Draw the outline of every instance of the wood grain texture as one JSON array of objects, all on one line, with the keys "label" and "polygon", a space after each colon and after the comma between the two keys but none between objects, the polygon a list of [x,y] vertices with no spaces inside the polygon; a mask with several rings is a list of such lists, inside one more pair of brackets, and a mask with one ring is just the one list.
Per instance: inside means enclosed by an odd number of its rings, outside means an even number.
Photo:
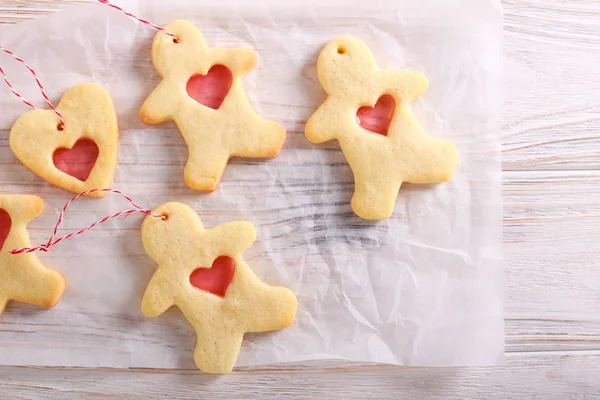
[{"label": "wood grain texture", "polygon": [[600,134],[598,128],[600,121],[600,69],[597,62],[591,62],[600,58],[600,27],[598,23],[600,6],[596,0],[536,0],[532,1],[505,1],[505,52],[507,59],[507,101],[503,124],[503,157],[505,170],[594,170],[600,168]]},{"label": "wood grain texture", "polygon": [[[600,398],[600,249],[597,244],[600,237],[600,65],[600,3],[596,0],[505,0],[506,107],[503,122],[505,281],[505,302],[507,357],[506,365],[499,368],[432,369],[315,362],[254,370],[241,370],[229,376],[215,378],[190,370],[118,370],[0,367],[0,387],[13,398],[60,399],[88,397],[123,399],[214,396],[237,398],[408,398]],[[82,1],[47,0],[19,1],[0,0],[0,23],[14,23],[39,16]]]},{"label": "wood grain texture", "polygon": [[508,356],[504,367],[497,368],[406,368],[390,366],[344,365],[330,363],[320,366],[314,363],[251,371],[242,370],[229,375],[216,377],[189,370],[165,370],[61,369],[0,367],[0,387],[15,398],[29,398],[58,400],[79,398],[127,399],[172,398],[176,399],[211,398],[309,399],[314,400],[353,399],[516,399],[597,398],[600,388],[597,372],[600,356],[599,352],[521,354]]}]

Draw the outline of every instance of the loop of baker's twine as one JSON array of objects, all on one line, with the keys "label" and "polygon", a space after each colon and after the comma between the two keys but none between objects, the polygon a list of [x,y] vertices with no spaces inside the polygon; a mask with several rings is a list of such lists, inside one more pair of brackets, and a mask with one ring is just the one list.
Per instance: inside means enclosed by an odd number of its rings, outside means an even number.
[{"label": "loop of baker's twine", "polygon": [[[13,53],[13,52],[5,48],[0,45],[0,50],[7,54],[12,56],[16,60],[24,65],[30,72],[33,76],[43,97],[50,108],[55,112],[58,117],[60,121],[57,127],[57,129],[62,131],[64,129],[65,123],[64,119],[62,115],[52,103],[49,98],[37,74],[34,69],[21,58]],[[36,109],[35,105],[31,102],[24,98],[14,87],[9,80],[4,70],[0,66],[0,74],[2,74],[4,80],[14,95],[18,97],[23,103],[32,108]]]},{"label": "loop of baker's twine", "polygon": [[[5,48],[0,45],[0,50],[7,54],[12,56],[16,60],[24,65],[30,72],[33,76],[38,86],[43,97],[50,108],[55,112],[59,119],[59,123],[57,129],[61,131],[64,130],[65,125],[65,121],[62,115],[52,103],[49,98],[35,70],[20,57],[16,55],[11,51]],[[179,43],[180,39],[173,33],[168,31],[162,27],[155,24],[148,20],[138,17],[118,6],[111,3],[107,0],[98,0],[99,2],[119,11],[125,14],[125,15],[164,33],[173,38],[174,43]],[[32,108],[36,109],[35,105],[20,94],[15,88],[9,80],[4,70],[0,66],[0,73],[3,77],[4,81],[15,96],[17,96],[23,103]]]},{"label": "loop of baker's twine", "polygon": [[[13,254],[23,254],[37,252],[47,252],[49,248],[63,241],[75,236],[80,235],[97,226],[110,220],[124,215],[126,217],[134,213],[140,213],[164,220],[168,219],[166,215],[158,214],[154,214],[151,210],[142,208],[135,203],[131,198],[120,191],[106,188],[98,188],[85,191],[75,196],[66,203],[61,212],[50,239],[45,243],[35,247],[14,249],[8,253]],[[55,239],[59,228],[63,220],[64,215],[69,206],[80,197],[95,192],[112,192],[120,195],[130,202],[134,208],[132,209],[121,211],[97,221],[88,226],[77,231]],[[51,109],[56,113],[60,120],[58,127],[59,130],[63,130],[65,123],[62,115],[51,102],[44,89],[35,71],[22,59],[9,50],[0,45],[0,50],[12,56],[18,61],[22,63],[33,75],[44,98]],[[140,18],[111,3],[107,0],[98,0],[99,2],[119,11],[132,18],[140,22],[160,31],[173,38],[174,43],[179,43],[180,39],[174,34],[148,20]],[[4,80],[12,92],[27,105],[35,109],[36,107],[19,93],[15,89],[8,79],[3,69],[0,66],[0,72],[3,76]]]},{"label": "loop of baker's twine", "polygon": [[[78,194],[69,200],[62,209],[50,239],[45,243],[35,247],[14,249],[8,253],[15,255],[37,252],[47,252],[49,248],[63,241],[75,236],[80,235],[101,224],[113,219],[124,215],[126,217],[137,212],[150,216],[164,220],[168,219],[166,215],[152,213],[150,209],[145,209],[136,204],[130,197],[118,190],[106,188],[98,188],[88,190]],[[55,239],[59,228],[63,220],[64,215],[70,205],[78,198],[96,192],[109,192],[119,194],[131,203],[134,208],[132,209],[121,211],[101,219],[84,228]]]},{"label": "loop of baker's twine", "polygon": [[108,0],[98,0],[99,2],[119,11],[131,18],[132,18],[157,30],[164,33],[169,36],[173,38],[174,43],[179,43],[180,39],[173,33],[168,31],[162,27],[155,24],[148,20],[138,17],[131,13],[126,11],[122,8],[109,2]]}]

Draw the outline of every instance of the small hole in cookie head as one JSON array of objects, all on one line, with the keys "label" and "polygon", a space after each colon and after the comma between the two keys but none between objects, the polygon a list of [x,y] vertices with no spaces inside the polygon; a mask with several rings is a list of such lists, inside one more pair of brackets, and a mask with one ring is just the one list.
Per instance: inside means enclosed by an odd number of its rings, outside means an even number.
[{"label": "small hole in cookie head", "polygon": [[60,121],[57,125],[57,130],[59,131],[63,131],[65,128],[63,123],[61,122]]},{"label": "small hole in cookie head", "polygon": [[347,51],[345,47],[341,45],[337,47],[337,53],[341,55],[346,54],[346,50]]},{"label": "small hole in cookie head", "polygon": [[178,37],[174,37],[173,39],[173,43],[177,44],[181,42],[181,41]]},{"label": "small hole in cookie head", "polygon": [[169,217],[167,214],[162,214],[162,217],[160,219],[164,221],[166,221],[170,218]]}]

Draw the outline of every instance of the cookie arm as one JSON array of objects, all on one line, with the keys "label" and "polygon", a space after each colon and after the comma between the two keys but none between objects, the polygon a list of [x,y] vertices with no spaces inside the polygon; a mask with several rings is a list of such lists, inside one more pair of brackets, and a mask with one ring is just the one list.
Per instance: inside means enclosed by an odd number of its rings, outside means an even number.
[{"label": "cookie arm", "polygon": [[257,55],[254,50],[247,48],[235,48],[231,49],[223,48],[216,48],[210,50],[213,61],[213,65],[220,64],[225,66],[230,70],[234,77],[246,74],[255,68],[257,64]]},{"label": "cookie arm", "polygon": [[422,133],[419,135],[414,135],[414,139],[418,138],[421,139],[410,144],[412,149],[416,151],[414,158],[421,160],[421,167],[413,170],[406,176],[405,181],[412,183],[420,183],[425,184],[447,182],[452,178],[456,169],[458,162],[458,152],[457,148],[452,142],[445,140],[432,138]]},{"label": "cookie arm", "polygon": [[305,130],[305,134],[308,140],[312,143],[323,143],[337,138],[337,131],[336,127],[338,123],[337,120],[340,119],[338,105],[336,105],[334,100],[330,97],[316,110],[306,123]]},{"label": "cookie arm", "polygon": [[173,112],[179,108],[179,99],[183,97],[180,94],[175,92],[172,87],[178,87],[164,79],[153,91],[144,102],[139,114],[140,118],[144,123],[152,125],[160,124],[173,119],[174,117]]},{"label": "cookie arm", "polygon": [[383,71],[384,77],[389,81],[393,82],[393,87],[388,91],[396,97],[409,102],[414,100],[427,92],[429,85],[429,80],[425,75],[419,72],[404,70],[398,71]]},{"label": "cookie arm", "polygon": [[25,225],[29,222],[34,219],[42,213],[44,209],[44,204],[42,199],[37,196],[31,195],[0,195],[0,208],[7,211],[15,225],[19,222]]},{"label": "cookie arm", "polygon": [[294,321],[297,310],[297,299],[295,294],[289,289],[282,287],[272,287],[261,282],[255,289],[252,299],[252,304],[244,315],[247,330],[250,332],[259,332],[283,329],[289,327]]},{"label": "cookie arm", "polygon": [[11,256],[16,258],[10,266],[5,266],[13,269],[12,277],[11,286],[12,292],[9,297],[14,300],[42,307],[49,308],[55,306],[61,298],[66,287],[66,280],[62,273],[44,266],[34,253]]},{"label": "cookie arm", "polygon": [[159,267],[151,279],[147,287],[142,300],[142,312],[148,317],[155,317],[162,314],[175,303],[174,291],[171,286],[170,281],[165,275],[169,271]]},{"label": "cookie arm", "polygon": [[255,228],[250,222],[244,221],[234,221],[215,226],[209,230],[214,241],[214,245],[220,254],[224,255],[235,256],[242,253],[253,244],[256,239],[256,232]]}]

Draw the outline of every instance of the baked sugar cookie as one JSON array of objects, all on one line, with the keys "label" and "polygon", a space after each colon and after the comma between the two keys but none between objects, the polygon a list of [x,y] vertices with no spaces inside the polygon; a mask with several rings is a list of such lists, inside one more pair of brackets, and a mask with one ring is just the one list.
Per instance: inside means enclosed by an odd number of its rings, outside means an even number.
[{"label": "baked sugar cookie", "polygon": [[0,195],[0,313],[3,312],[9,300],[13,300],[47,308],[52,307],[60,300],[67,285],[64,276],[59,272],[44,266],[34,253],[14,255],[9,252],[14,249],[31,246],[26,228],[27,223],[42,213],[44,206],[42,200],[36,196],[16,195]]},{"label": "baked sugar cookie", "polygon": [[[117,162],[119,132],[115,110],[111,97],[101,86],[91,83],[75,85],[64,94],[57,108],[63,116],[65,121],[64,127],[60,127],[58,116],[51,110],[32,110],[19,117],[11,129],[10,140],[10,147],[19,160],[34,173],[56,186],[75,193],[79,193],[94,188],[107,188],[111,186],[115,173]],[[93,192],[89,197],[103,197],[107,192]]]},{"label": "baked sugar cookie", "polygon": [[256,240],[256,230],[250,222],[229,222],[206,230],[197,214],[188,205],[172,202],[159,207],[151,213],[167,216],[165,220],[150,216],[145,219],[142,226],[142,239],[146,253],[159,265],[143,296],[142,311],[148,317],[157,317],[174,305],[178,307],[196,331],[197,341],[194,358],[199,369],[208,373],[225,373],[231,371],[237,358],[245,332],[260,332],[282,329],[291,325],[296,314],[297,302],[294,292],[282,287],[274,287],[261,282],[242,258],[242,253]]},{"label": "baked sugar cookie", "polygon": [[[330,140],[337,139],[353,172],[355,180],[355,190],[352,200],[352,209],[361,218],[374,220],[387,219],[392,215],[399,188],[403,182],[418,183],[438,183],[450,180],[458,163],[458,152],[456,146],[447,140],[435,139],[424,132],[410,108],[409,103],[426,92],[429,80],[421,73],[404,70],[382,70],[378,68],[371,52],[365,43],[352,36],[344,36],[334,39],[325,45],[318,58],[317,70],[319,80],[328,95],[326,100],[308,120],[305,129],[306,136],[312,143],[322,143]],[[380,108],[390,107],[374,119],[368,115]],[[382,129],[375,131],[374,125],[383,125]],[[362,118],[371,121],[363,123]]]},{"label": "baked sugar cookie", "polygon": [[279,154],[286,137],[284,128],[280,124],[260,118],[252,108],[241,84],[241,78],[256,67],[257,55],[253,50],[244,48],[221,49],[208,47],[200,31],[191,23],[179,20],[164,27],[179,38],[179,43],[163,32],[156,33],[152,48],[152,60],[155,68],[163,80],[145,101],[140,112],[140,119],[148,124],[158,124],[172,120],[176,122],[189,148],[189,157],[184,172],[184,180],[190,188],[200,191],[214,191],[218,185],[229,158],[235,156],[250,158],[272,158]]}]

